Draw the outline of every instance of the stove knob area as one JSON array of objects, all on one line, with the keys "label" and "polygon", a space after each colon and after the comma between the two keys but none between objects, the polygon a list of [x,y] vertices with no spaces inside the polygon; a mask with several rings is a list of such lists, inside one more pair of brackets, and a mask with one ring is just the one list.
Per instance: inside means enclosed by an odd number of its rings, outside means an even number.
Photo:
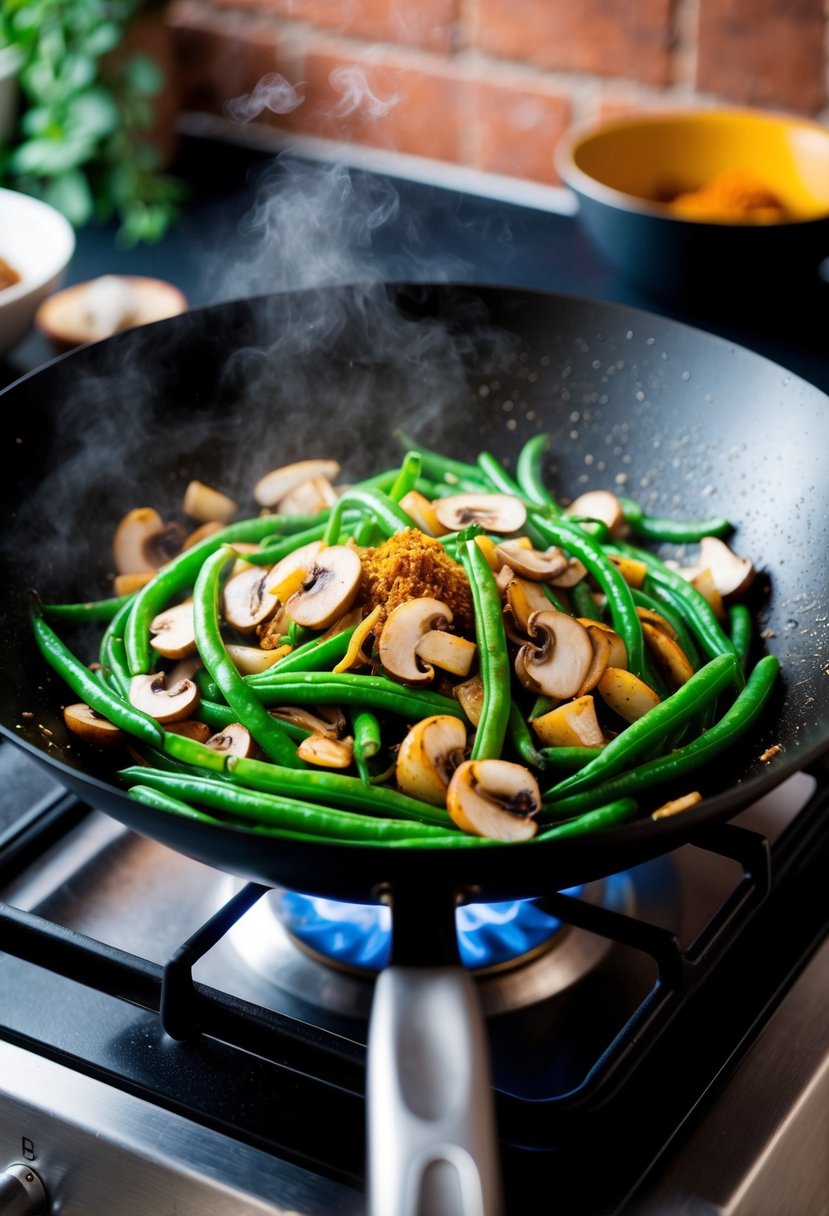
[{"label": "stove knob area", "polygon": [[38,1175],[28,1165],[16,1163],[9,1166],[0,1176],[0,1216],[35,1216],[46,1211],[46,1194],[45,1189]]}]

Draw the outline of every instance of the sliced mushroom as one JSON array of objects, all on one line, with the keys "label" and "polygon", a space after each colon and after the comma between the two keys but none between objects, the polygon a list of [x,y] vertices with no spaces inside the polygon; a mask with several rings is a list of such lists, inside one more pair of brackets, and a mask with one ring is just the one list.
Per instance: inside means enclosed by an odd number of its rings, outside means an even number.
[{"label": "sliced mushroom", "polygon": [[63,716],[66,727],[74,734],[93,745],[106,747],[122,741],[125,737],[125,732],[84,702],[66,705],[63,710]]},{"label": "sliced mushroom", "polygon": [[223,524],[228,522],[237,511],[238,505],[233,499],[199,480],[191,480],[185,490],[182,506],[183,513],[192,519],[204,523],[217,521]]},{"label": "sliced mushroom", "polygon": [[612,535],[618,535],[624,525],[624,518],[621,504],[616,495],[608,491],[601,490],[587,491],[575,499],[566,509],[566,514],[597,520],[605,524]]},{"label": "sliced mushroom", "polygon": [[184,720],[167,723],[165,728],[168,732],[178,734],[203,744],[207,743],[212,733],[210,727],[205,723],[197,719],[182,719]]},{"label": "sliced mushroom", "polygon": [[454,617],[451,609],[443,602],[430,597],[420,597],[400,603],[387,617],[378,645],[378,653],[381,665],[388,677],[405,684],[415,686],[430,683],[434,677],[434,668],[417,660],[417,647],[423,636],[440,620],[449,625]]},{"label": "sliced mushroom", "polygon": [[292,649],[289,645],[284,646],[273,649],[264,649],[260,647],[228,643],[226,647],[227,652],[239,672],[244,675],[258,674],[269,668]]},{"label": "sliced mushroom", "polygon": [[552,710],[531,722],[532,727],[539,740],[543,745],[551,747],[574,746],[600,748],[606,743],[605,737],[597,717],[594,699],[589,695],[583,695]]},{"label": "sliced mushroom", "polygon": [[113,581],[113,591],[116,596],[132,594],[139,590],[155,577],[156,570],[149,570],[139,573],[117,574]]},{"label": "sliced mushroom", "polygon": [[656,820],[669,817],[687,810],[701,802],[703,797],[699,791],[693,791],[685,795],[669,800],[652,812],[651,819]]},{"label": "sliced mushroom", "polygon": [[746,592],[754,580],[756,572],[753,564],[750,559],[740,557],[730,549],[728,545],[717,537],[710,536],[702,538],[699,548],[699,563],[701,567],[709,569],[715,585],[723,600],[727,602],[738,597]]},{"label": "sliced mushroom", "polygon": [[150,623],[151,645],[164,657],[172,659],[184,658],[196,652],[192,600],[188,599],[158,614]]},{"label": "sliced mushroom", "polygon": [[519,499],[511,495],[494,493],[452,495],[434,500],[432,505],[439,521],[448,531],[457,531],[471,524],[477,523],[490,532],[505,534],[516,532],[524,525],[526,518],[526,508]]},{"label": "sliced mushroom", "polygon": [[348,768],[353,762],[353,739],[350,737],[342,739],[332,739],[323,735],[313,734],[301,741],[297,749],[297,757],[309,763],[320,767],[342,769]]},{"label": "sliced mushroom", "polygon": [[707,566],[697,570],[690,579],[691,583],[706,601],[720,623],[725,623],[727,616],[722,596],[716,584],[711,571]]},{"label": "sliced mushroom", "polygon": [[586,628],[575,619],[564,613],[549,609],[532,615],[528,623],[529,641],[520,648],[515,658],[515,671],[522,684],[530,690],[553,698],[566,699],[575,695],[581,687],[593,660],[593,648]]},{"label": "sliced mushroom", "polygon": [[300,707],[289,706],[274,708],[269,711],[273,717],[330,739],[339,739],[344,735],[346,727],[345,714],[336,706],[317,707],[317,714]]},{"label": "sliced mushroom", "polygon": [[560,589],[568,589],[580,583],[586,576],[587,572],[586,568],[580,560],[571,556],[568,560],[566,569],[548,580],[551,585]]},{"label": "sliced mushroom", "polygon": [[315,559],[301,588],[290,597],[285,604],[286,614],[298,624],[313,629],[325,629],[351,608],[358,594],[362,575],[362,567],[359,556],[354,549],[344,545],[336,545],[322,550]]},{"label": "sliced mushroom", "polygon": [[184,680],[192,680],[197,672],[203,667],[200,656],[197,654],[188,656],[174,664],[167,673],[168,682],[171,686]]},{"label": "sliced mushroom", "polygon": [[185,531],[178,523],[166,524],[155,509],[146,507],[133,509],[122,518],[116,529],[113,540],[113,557],[116,569],[121,574],[135,574],[157,570],[180,551],[185,538]]},{"label": "sliced mushroom", "polygon": [[648,621],[642,620],[643,637],[649,652],[655,660],[658,667],[673,688],[681,687],[694,673],[694,668],[676,639]]},{"label": "sliced mushroom", "polygon": [[623,555],[611,555],[610,559],[617,568],[628,585],[635,589],[641,589],[648,572],[647,564],[638,559]]},{"label": "sliced mushroom", "polygon": [[660,703],[660,698],[652,688],[636,676],[624,669],[608,667],[597,686],[597,690],[608,707],[629,723],[636,721]]},{"label": "sliced mushroom", "polygon": [[316,559],[325,547],[322,540],[310,542],[294,550],[284,557],[271,568],[267,582],[267,590],[269,595],[274,595],[285,604],[286,600],[278,595],[279,588],[285,585],[290,576],[298,572],[307,577]]},{"label": "sliced mushroom", "polygon": [[505,596],[505,623],[509,625],[511,619],[517,628],[513,640],[523,643],[528,633],[530,618],[535,614],[551,609],[551,604],[538,584],[513,575],[507,586]]},{"label": "sliced mushroom", "polygon": [[662,614],[653,609],[637,606],[636,612],[642,622],[647,623],[651,625],[674,640],[676,640],[678,636],[674,628]]},{"label": "sliced mushroom", "polygon": [[614,648],[610,633],[606,629],[596,628],[595,622],[585,625],[593,652],[592,661],[576,695],[580,697],[592,691],[596,686],[610,663]]},{"label": "sliced mushroom", "polygon": [[247,728],[240,723],[234,722],[229,724],[220,731],[210,736],[206,741],[206,746],[222,754],[240,757],[251,757],[255,752],[255,743]]},{"label": "sliced mushroom", "polygon": [[559,547],[553,546],[542,552],[532,548],[528,548],[518,540],[508,540],[496,546],[496,553],[499,559],[521,576],[533,582],[547,582],[566,571],[568,567],[568,557]]},{"label": "sliced mushroom", "polygon": [[480,720],[483,704],[483,685],[481,675],[477,674],[464,682],[457,684],[454,689],[454,694],[472,725],[477,726]]},{"label": "sliced mushroom", "polygon": [[146,713],[160,723],[172,722],[189,717],[197,705],[200,699],[198,687],[191,680],[184,680],[168,688],[166,673],[151,674],[134,676],[130,682],[129,699],[134,707]]},{"label": "sliced mushroom", "polygon": [[416,655],[427,667],[433,665],[456,676],[465,677],[469,675],[477,649],[476,644],[462,637],[450,633],[445,630],[428,630],[416,645]]},{"label": "sliced mushroom", "polygon": [[210,520],[203,523],[187,535],[182,545],[183,550],[191,548],[203,540],[221,530],[225,525],[217,520]]},{"label": "sliced mushroom", "polygon": [[400,501],[400,506],[418,527],[422,531],[427,535],[434,537],[445,535],[447,530],[440,522],[432,504],[427,498],[416,490],[411,490]]},{"label": "sliced mushroom", "polygon": [[275,507],[294,489],[315,477],[322,476],[334,480],[340,473],[340,464],[333,460],[313,459],[298,462],[283,466],[271,471],[258,480],[254,487],[253,496],[260,505],[266,507]]},{"label": "sliced mushroom", "polygon": [[578,617],[579,622],[591,633],[591,629],[600,630],[608,635],[611,645],[608,666],[627,669],[628,661],[626,648],[622,639],[613,628],[601,621],[597,621],[591,618],[584,618]]},{"label": "sliced mushroom", "polygon": [[454,770],[463,762],[467,743],[466,728],[460,719],[449,715],[433,715],[418,722],[408,731],[399,748],[395,765],[395,777],[399,789],[407,795],[436,806],[444,806],[449,782]]},{"label": "sliced mushroom", "polygon": [[466,832],[506,842],[529,840],[536,834],[537,824],[534,817],[541,807],[541,794],[535,776],[523,766],[498,759],[464,761],[453,773],[446,794],[447,809],[453,821]]},{"label": "sliced mushroom", "polygon": [[242,634],[252,633],[276,613],[279,606],[278,599],[268,593],[269,569],[249,565],[240,573],[234,575],[227,580],[222,591],[221,604],[222,615],[228,624]]},{"label": "sliced mushroom", "polygon": [[279,501],[279,513],[283,515],[313,515],[334,505],[337,500],[337,493],[327,476],[320,475],[309,479],[297,486]]}]

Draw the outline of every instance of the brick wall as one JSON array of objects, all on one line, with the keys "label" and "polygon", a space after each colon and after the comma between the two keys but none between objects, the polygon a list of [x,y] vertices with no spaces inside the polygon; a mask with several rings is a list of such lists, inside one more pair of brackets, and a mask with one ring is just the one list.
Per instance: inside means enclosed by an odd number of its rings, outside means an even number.
[{"label": "brick wall", "polygon": [[776,109],[827,120],[827,0],[173,0],[168,16],[175,32],[182,108],[226,117],[230,128],[252,121],[278,127],[290,138],[301,135],[360,144],[554,185],[553,148],[568,126],[632,108],[724,103]]}]

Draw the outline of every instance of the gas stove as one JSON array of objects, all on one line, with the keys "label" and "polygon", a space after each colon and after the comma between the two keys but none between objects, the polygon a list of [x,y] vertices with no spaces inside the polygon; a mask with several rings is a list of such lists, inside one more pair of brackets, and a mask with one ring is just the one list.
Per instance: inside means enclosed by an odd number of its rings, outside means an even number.
[{"label": "gas stove", "polygon": [[[337,907],[242,883],[135,834],[70,795],[9,743],[0,745],[0,1172],[0,1211],[130,1216],[174,1212],[179,1216],[359,1216],[364,1212],[366,1046],[374,977],[388,947],[386,926],[375,909]],[[545,1208],[571,1216],[829,1216],[829,909],[827,902],[829,781],[824,770],[791,778],[756,806],[665,857],[579,890],[549,893],[521,908],[458,909],[461,944],[485,1013],[507,1216]],[[424,275],[539,288],[651,308],[595,257],[569,214],[396,179],[399,206],[374,237],[372,272],[410,278],[413,260]],[[152,250],[117,251],[108,229],[82,231],[69,281],[115,272],[155,275],[178,283],[193,305],[213,302],[210,250],[232,251],[272,156],[197,140],[184,141],[182,173],[193,185],[181,230]],[[824,332],[826,284],[820,303],[783,300],[777,317],[675,316],[756,349],[829,391]],[[0,371],[3,384],[43,363],[51,354],[35,334]]]},{"label": "gas stove", "polygon": [[[371,908],[344,907],[242,883],[131,832],[67,794],[6,742],[1,745],[8,818],[0,854],[0,1150],[5,1154],[7,1211],[35,1212],[39,1180],[51,1211],[127,1214],[148,1212],[352,1214],[363,1212],[365,1067],[368,1015],[386,927]],[[814,777],[800,773],[750,809],[663,858],[572,892],[552,892],[526,906],[459,909],[459,929],[485,1014],[507,1213],[529,1211],[539,1195],[555,1193],[556,1210],[570,1214],[643,1216],[676,1212],[808,1216],[829,1212],[829,1172],[825,1152],[829,1094],[829,1040],[824,1012],[829,990],[829,919],[825,900],[827,791]]]}]

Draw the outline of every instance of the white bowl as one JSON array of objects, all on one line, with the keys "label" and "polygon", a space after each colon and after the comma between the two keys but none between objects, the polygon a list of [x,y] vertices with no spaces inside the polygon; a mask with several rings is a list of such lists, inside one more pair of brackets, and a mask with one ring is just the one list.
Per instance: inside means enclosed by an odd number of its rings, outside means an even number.
[{"label": "white bowl", "polygon": [[20,281],[0,291],[0,355],[5,353],[24,337],[31,327],[39,304],[61,284],[75,248],[75,233],[70,223],[54,208],[23,193],[0,188],[0,255],[20,276]]}]

